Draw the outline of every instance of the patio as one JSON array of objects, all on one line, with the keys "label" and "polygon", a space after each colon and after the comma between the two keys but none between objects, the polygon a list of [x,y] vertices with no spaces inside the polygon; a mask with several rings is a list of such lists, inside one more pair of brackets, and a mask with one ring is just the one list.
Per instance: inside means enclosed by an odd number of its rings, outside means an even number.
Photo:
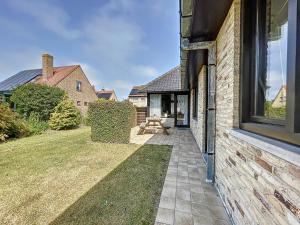
[{"label": "patio", "polygon": [[183,129],[175,128],[169,129],[170,135],[154,134],[137,135],[138,127],[132,128],[131,143],[144,144],[173,145],[172,153],[158,209],[155,225],[229,225],[231,223],[215,187],[211,184],[205,182],[206,167],[201,155],[201,153],[191,132],[189,129]]}]

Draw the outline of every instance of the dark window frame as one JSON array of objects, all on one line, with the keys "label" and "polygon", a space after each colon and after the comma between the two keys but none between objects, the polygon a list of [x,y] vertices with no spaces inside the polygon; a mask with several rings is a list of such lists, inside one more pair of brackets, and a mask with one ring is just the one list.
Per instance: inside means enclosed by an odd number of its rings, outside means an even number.
[{"label": "dark window frame", "polygon": [[243,0],[241,10],[241,58],[240,101],[240,128],[272,138],[287,142],[296,145],[300,145],[300,72],[300,0],[289,0],[288,4],[288,48],[287,71],[287,91],[286,114],[286,120],[275,120],[257,116],[253,117],[253,112],[255,95],[253,95],[253,90],[256,71],[256,53],[255,49],[256,43],[256,37],[255,33],[256,25],[257,13],[261,10],[256,4],[256,2],[261,0]]},{"label": "dark window frame", "polygon": [[196,120],[197,120],[198,116],[198,87],[194,87],[196,88],[192,89],[193,103],[192,102],[193,109],[192,113],[193,115],[193,119]]}]

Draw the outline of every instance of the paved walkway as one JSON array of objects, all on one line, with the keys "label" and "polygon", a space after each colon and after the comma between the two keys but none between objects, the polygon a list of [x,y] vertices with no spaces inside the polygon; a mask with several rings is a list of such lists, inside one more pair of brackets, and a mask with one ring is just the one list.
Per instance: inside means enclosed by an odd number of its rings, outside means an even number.
[{"label": "paved walkway", "polygon": [[159,134],[155,135],[148,134],[140,136],[136,136],[137,128],[132,130],[131,143],[145,144],[162,144],[173,145],[173,148],[163,189],[156,219],[155,225],[230,225],[229,219],[214,186],[205,182],[206,168],[199,149],[189,129],[184,130],[178,129],[171,129],[169,136]]}]

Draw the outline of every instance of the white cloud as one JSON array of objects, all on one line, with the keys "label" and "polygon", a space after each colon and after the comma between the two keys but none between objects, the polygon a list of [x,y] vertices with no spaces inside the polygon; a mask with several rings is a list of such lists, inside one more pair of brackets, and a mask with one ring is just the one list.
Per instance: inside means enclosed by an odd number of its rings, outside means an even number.
[{"label": "white cloud", "polygon": [[[145,84],[151,79],[159,75],[158,71],[150,65],[145,65],[141,63],[137,63],[138,56],[142,56],[149,49],[145,40],[144,28],[139,25],[137,19],[132,19],[132,15],[140,15],[142,10],[152,10],[155,16],[161,13],[166,9],[166,4],[159,0],[142,2],[137,0],[109,0],[98,9],[95,14],[85,17],[83,21],[75,28],[70,26],[71,19],[69,14],[62,8],[54,4],[54,1],[41,1],[29,0],[25,1],[19,0],[7,0],[7,4],[16,10],[32,17],[39,25],[61,37],[70,40],[70,45],[75,41],[78,51],[82,51],[86,58],[84,61],[76,64],[80,64],[91,82],[99,88],[105,88],[116,89],[118,95],[122,98],[126,98],[132,86],[137,84],[137,78],[145,78]],[[65,65],[79,60],[73,58],[69,55],[65,55],[68,60],[61,60],[54,55],[56,62],[61,62]],[[36,53],[32,52],[30,53],[19,53],[25,57],[32,56],[40,59],[41,52]],[[23,65],[22,68],[32,68],[32,65]],[[40,61],[38,67],[41,66]]]},{"label": "white cloud", "polygon": [[153,78],[158,76],[159,74],[159,73],[155,68],[150,66],[136,65],[137,66],[133,66],[132,71],[132,73],[138,76],[148,77]]},{"label": "white cloud", "polygon": [[21,51],[0,52],[0,72],[1,70],[0,81],[1,81],[23,70],[30,69],[41,68],[41,50],[37,48],[26,48]]},{"label": "white cloud", "polygon": [[72,29],[68,27],[68,23],[70,22],[70,18],[68,14],[62,9],[53,4],[51,4],[45,1],[25,0],[27,1],[19,0],[7,0],[8,5],[21,12],[31,16],[38,22],[46,29],[55,33],[58,35],[68,39],[73,39],[79,37],[80,33],[78,30]]}]

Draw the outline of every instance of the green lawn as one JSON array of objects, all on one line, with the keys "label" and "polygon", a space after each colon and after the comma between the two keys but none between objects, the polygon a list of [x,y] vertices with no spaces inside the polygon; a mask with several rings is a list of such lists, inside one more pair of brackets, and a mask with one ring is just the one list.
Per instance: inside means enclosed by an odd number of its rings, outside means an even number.
[{"label": "green lawn", "polygon": [[53,225],[70,224],[94,225],[99,224],[121,225],[125,224],[132,225],[153,224],[155,216],[155,208],[158,202],[171,151],[169,146],[111,144],[95,143],[90,141],[90,129],[85,127],[76,130],[68,131],[50,131],[45,134],[13,141],[0,145],[0,224],[36,225],[49,224]]}]

